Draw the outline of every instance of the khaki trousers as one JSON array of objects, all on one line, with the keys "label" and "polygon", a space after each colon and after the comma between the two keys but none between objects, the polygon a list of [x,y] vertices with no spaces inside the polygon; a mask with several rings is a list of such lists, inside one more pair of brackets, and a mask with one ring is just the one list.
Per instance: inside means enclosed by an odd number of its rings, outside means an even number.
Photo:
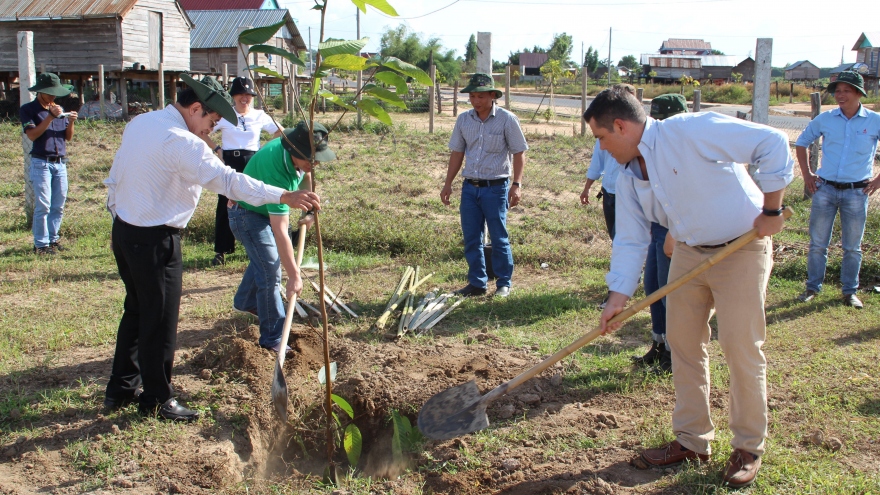
[{"label": "khaki trousers", "polygon": [[[708,347],[711,335],[708,323],[713,306],[717,318],[719,343],[724,353],[730,376],[729,424],[733,434],[732,446],[762,456],[768,431],[768,418],[766,402],[766,360],[761,348],[765,340],[766,330],[764,307],[766,290],[772,266],[772,240],[768,237],[751,242],[667,296],[667,342],[671,348],[676,404],[672,416],[674,433],[682,445],[698,453],[711,454],[710,441],[714,440],[714,426],[710,417],[710,383]],[[669,270],[669,280],[673,281],[715,253],[718,249],[704,249],[677,242]]]}]

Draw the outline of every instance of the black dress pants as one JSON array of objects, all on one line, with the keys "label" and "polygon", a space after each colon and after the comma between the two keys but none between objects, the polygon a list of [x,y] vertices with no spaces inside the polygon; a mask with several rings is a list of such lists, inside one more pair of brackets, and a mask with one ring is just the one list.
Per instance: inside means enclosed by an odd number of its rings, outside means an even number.
[{"label": "black dress pants", "polygon": [[139,386],[143,386],[143,392],[140,396],[140,404],[148,408],[163,403],[173,396],[171,381],[182,288],[182,262],[179,229],[165,226],[151,227],[139,227],[127,224],[117,217],[112,226],[113,253],[126,291],[123,315],[120,322],[111,374],[106,391],[107,397],[120,399],[132,397]]},{"label": "black dress pants", "polygon": [[[235,250],[235,238],[230,229],[228,220],[227,207],[228,198],[222,195],[218,195],[218,200],[215,218],[215,237],[214,252],[224,254],[233,253]],[[230,166],[239,173],[243,172],[244,168],[251,157],[256,152],[249,150],[223,150],[223,159],[226,165]]]}]

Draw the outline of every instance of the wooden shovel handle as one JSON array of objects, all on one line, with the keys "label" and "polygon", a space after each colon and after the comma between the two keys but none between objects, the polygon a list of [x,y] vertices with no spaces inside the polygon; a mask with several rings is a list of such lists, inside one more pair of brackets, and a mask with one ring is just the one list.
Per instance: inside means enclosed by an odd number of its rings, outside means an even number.
[{"label": "wooden shovel handle", "polygon": [[[718,263],[734,252],[758,237],[757,230],[753,229],[721,249],[688,272],[677,279],[668,283],[648,296],[638,301],[610,319],[608,323],[615,323],[624,321],[664,297],[684,284]],[[591,331],[546,359],[507,382],[497,387],[482,397],[481,402],[489,402],[524,383],[601,335],[601,326],[598,326]],[[785,219],[789,219],[793,212],[787,207],[783,213]]]},{"label": "wooden shovel handle", "polygon": [[[294,294],[289,301],[284,323],[282,334],[282,339],[280,343],[277,360],[279,366],[283,368],[284,359],[286,354],[286,349],[289,338],[290,329],[295,308],[297,296]],[[302,225],[299,229],[298,242],[296,258],[297,268],[299,268],[302,262],[306,233],[307,229],[306,225]]]}]

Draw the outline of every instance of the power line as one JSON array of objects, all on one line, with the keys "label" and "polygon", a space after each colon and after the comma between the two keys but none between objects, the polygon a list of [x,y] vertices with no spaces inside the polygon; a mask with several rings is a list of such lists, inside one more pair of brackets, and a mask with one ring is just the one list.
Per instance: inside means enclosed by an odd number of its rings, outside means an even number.
[{"label": "power line", "polygon": [[423,14],[415,16],[404,17],[394,16],[387,15],[382,12],[377,10],[378,13],[386,18],[403,20],[416,19],[428,16],[440,11],[444,10],[461,1],[462,0],[455,0],[449,4],[442,7],[433,11]]}]

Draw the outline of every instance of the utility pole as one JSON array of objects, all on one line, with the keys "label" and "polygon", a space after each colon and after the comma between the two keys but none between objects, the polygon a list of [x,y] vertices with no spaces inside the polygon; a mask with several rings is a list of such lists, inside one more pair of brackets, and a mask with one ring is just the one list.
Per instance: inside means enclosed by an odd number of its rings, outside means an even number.
[{"label": "utility pole", "polygon": [[310,76],[313,76],[314,68],[314,64],[312,56],[312,50],[311,31],[311,27],[309,27],[309,58],[310,72]]},{"label": "utility pole", "polygon": [[[361,99],[360,92],[362,85],[362,71],[358,70],[357,75],[356,90],[358,106],[357,115],[357,128],[360,129],[362,128],[362,112],[361,108],[359,104]],[[356,5],[356,15],[357,31],[356,35],[358,40],[362,39],[361,38],[360,27],[360,10]]]},{"label": "utility pole", "polygon": [[611,50],[612,29],[613,28],[609,27],[609,40],[608,63],[608,84],[610,88],[611,82],[611,63],[612,65]]},{"label": "utility pole", "polygon": [[585,56],[584,53],[584,44],[582,40],[581,60],[581,65],[584,65]]}]

